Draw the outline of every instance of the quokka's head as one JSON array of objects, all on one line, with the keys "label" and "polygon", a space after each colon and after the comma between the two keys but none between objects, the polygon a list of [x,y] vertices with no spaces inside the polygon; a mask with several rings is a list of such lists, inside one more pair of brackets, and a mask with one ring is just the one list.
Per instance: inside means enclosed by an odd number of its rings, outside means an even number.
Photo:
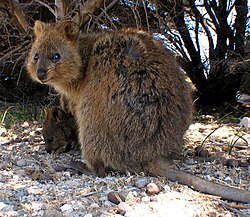
[{"label": "quokka's head", "polygon": [[71,82],[79,76],[81,64],[81,58],[79,53],[78,38],[79,29],[77,25],[70,21],[66,21],[56,24],[50,24],[44,23],[40,21],[36,21],[34,27],[34,32],[35,38],[33,43],[29,54],[26,61],[27,70],[33,80],[40,82],[40,83],[49,84],[55,87],[63,83]]}]

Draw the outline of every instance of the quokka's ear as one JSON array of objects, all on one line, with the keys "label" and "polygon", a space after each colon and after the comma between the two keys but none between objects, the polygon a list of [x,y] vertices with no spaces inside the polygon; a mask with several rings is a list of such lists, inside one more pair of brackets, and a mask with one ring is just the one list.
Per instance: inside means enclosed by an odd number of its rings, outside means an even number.
[{"label": "quokka's ear", "polygon": [[53,107],[52,110],[52,119],[59,122],[60,120],[61,122],[64,118],[64,111],[58,107]]},{"label": "quokka's ear", "polygon": [[66,21],[62,22],[59,26],[59,31],[65,35],[67,39],[72,40],[70,41],[75,41],[77,39],[79,32],[79,27],[75,22],[71,21]]},{"label": "quokka's ear", "polygon": [[33,28],[35,36],[38,37],[36,36],[40,35],[44,28],[44,24],[45,25],[42,21],[38,20],[36,20]]},{"label": "quokka's ear", "polygon": [[51,121],[56,121],[58,122],[63,120],[64,118],[64,112],[61,108],[57,107],[52,107],[48,108],[45,108],[44,110],[45,116],[44,114],[44,119],[48,121],[50,120]]}]

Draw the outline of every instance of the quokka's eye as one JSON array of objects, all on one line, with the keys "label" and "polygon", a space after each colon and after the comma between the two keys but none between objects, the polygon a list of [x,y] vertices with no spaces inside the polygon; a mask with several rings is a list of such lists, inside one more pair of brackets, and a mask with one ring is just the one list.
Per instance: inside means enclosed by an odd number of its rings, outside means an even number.
[{"label": "quokka's eye", "polygon": [[35,62],[36,61],[40,58],[39,57],[38,53],[35,53],[34,58]]},{"label": "quokka's eye", "polygon": [[48,143],[52,143],[53,141],[53,137],[49,137],[48,139]]},{"label": "quokka's eye", "polygon": [[58,53],[54,53],[52,56],[52,60],[53,62],[57,62],[61,59],[61,55]]}]

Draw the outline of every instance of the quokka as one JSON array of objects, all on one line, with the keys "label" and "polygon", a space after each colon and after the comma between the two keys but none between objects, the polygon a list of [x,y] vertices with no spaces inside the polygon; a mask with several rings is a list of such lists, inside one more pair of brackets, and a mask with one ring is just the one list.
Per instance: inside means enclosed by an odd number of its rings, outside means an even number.
[{"label": "quokka", "polygon": [[86,162],[89,169],[98,176],[104,176],[109,169],[124,172],[128,171],[133,172],[164,176],[171,180],[192,186],[197,190],[212,194],[218,195],[226,199],[235,200],[245,202],[250,202],[250,192],[224,186],[204,180],[187,173],[171,169],[172,160],[180,158],[184,145],[183,136],[192,120],[192,101],[190,88],[171,52],[166,49],[159,41],[155,40],[147,33],[133,29],[124,29],[116,31],[79,35],[79,30],[77,25],[71,21],[67,21],[56,24],[47,24],[36,20],[34,28],[35,38],[27,60],[27,71],[35,81],[52,86],[68,101],[67,107],[74,116],[76,120],[80,145],[82,156]]},{"label": "quokka", "polygon": [[54,152],[59,153],[65,152],[73,149],[77,150],[79,145],[78,141],[77,128],[74,117],[69,113],[65,112],[62,108],[58,107],[50,107],[52,108],[47,108],[45,111],[45,118],[43,124],[43,128],[42,133],[44,138],[45,144],[45,148],[48,153]]}]

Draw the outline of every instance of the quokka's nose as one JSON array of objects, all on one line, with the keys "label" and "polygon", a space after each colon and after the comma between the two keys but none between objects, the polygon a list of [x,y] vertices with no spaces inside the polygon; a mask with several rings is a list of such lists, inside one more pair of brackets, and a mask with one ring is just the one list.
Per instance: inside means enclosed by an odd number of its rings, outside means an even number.
[{"label": "quokka's nose", "polygon": [[47,71],[45,69],[41,69],[41,68],[37,70],[37,78],[42,81],[43,80],[47,78]]}]

